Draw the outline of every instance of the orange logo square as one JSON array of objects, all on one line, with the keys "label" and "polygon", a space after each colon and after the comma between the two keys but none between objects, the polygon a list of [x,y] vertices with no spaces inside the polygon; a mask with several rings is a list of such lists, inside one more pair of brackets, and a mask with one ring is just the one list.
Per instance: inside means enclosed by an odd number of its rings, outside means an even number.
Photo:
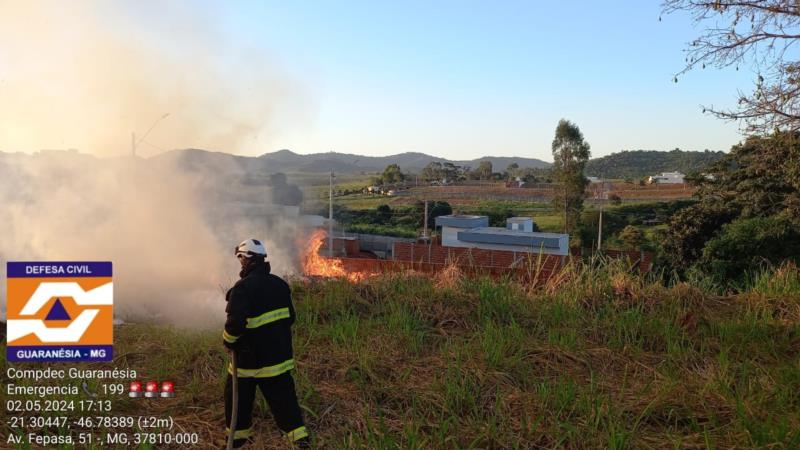
[{"label": "orange logo square", "polygon": [[111,262],[7,262],[7,361],[12,362],[34,362],[112,361],[113,356],[113,287]]}]

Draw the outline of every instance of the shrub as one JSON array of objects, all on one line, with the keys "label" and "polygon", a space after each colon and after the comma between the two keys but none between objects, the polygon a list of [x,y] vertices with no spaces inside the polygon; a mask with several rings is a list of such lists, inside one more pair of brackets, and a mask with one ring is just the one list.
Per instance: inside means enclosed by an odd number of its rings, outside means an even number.
[{"label": "shrub", "polygon": [[725,205],[718,203],[704,202],[693,205],[678,212],[672,217],[664,234],[661,249],[663,253],[664,262],[673,269],[683,272],[701,257],[706,242],[715,236],[723,225],[727,224],[737,217],[737,212]]},{"label": "shrub", "polygon": [[766,262],[777,265],[787,260],[800,261],[800,226],[788,218],[777,216],[764,218],[740,219],[724,226],[718,235],[706,243],[699,266],[720,282],[726,282],[740,277],[743,273],[757,269]]},{"label": "shrub", "polygon": [[382,223],[387,223],[391,221],[392,215],[392,210],[390,206],[386,204],[382,204],[377,207],[377,214]]},{"label": "shrub", "polygon": [[628,225],[621,231],[618,237],[623,243],[626,247],[634,249],[639,249],[645,240],[644,235],[640,229],[632,225]]}]

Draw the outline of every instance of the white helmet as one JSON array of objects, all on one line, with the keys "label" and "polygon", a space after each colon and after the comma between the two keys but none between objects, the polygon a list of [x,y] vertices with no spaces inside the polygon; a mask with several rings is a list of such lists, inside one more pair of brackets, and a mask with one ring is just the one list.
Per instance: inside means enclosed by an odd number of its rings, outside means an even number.
[{"label": "white helmet", "polygon": [[260,240],[251,238],[245,240],[238,245],[235,249],[235,254],[237,257],[242,256],[249,258],[256,256],[266,258],[267,253],[263,244]]}]

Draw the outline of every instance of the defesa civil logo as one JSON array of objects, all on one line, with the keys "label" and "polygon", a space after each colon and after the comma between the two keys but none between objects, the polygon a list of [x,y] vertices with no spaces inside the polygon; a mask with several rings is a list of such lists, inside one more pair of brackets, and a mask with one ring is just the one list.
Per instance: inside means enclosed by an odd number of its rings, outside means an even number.
[{"label": "defesa civil logo", "polygon": [[48,362],[111,361],[113,356],[113,290],[111,262],[7,262],[7,360],[11,362]]}]

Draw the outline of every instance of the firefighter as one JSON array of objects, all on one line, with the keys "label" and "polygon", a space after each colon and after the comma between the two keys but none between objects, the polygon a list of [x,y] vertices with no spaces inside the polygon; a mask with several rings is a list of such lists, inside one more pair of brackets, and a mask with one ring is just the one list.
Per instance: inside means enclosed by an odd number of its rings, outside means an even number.
[{"label": "firefighter", "polygon": [[[270,273],[270,266],[265,248],[261,241],[248,238],[236,247],[235,254],[241,264],[240,279],[226,294],[226,308],[227,318],[223,333],[224,345],[235,352],[237,365],[238,404],[236,429],[234,431],[234,448],[242,447],[251,435],[252,428],[252,409],[257,387],[261,391],[278,426],[288,439],[303,448],[309,447],[309,439],[297,398],[293,379],[290,371],[294,366],[291,327],[295,320],[295,313],[291,300],[290,288],[284,280]],[[232,367],[229,363],[225,391],[226,430],[229,434],[232,409]]]}]

